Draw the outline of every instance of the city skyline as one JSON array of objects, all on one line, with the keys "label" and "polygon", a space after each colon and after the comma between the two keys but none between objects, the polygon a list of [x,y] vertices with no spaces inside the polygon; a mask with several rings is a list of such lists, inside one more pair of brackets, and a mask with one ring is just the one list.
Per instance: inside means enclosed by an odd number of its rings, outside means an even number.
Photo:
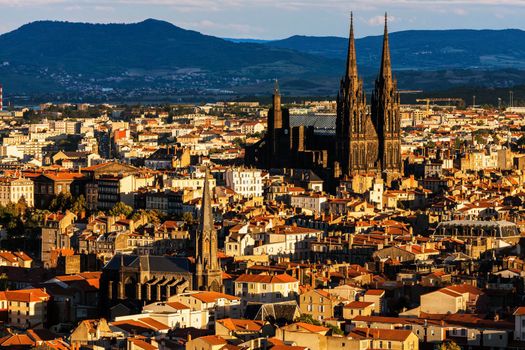
[{"label": "city skyline", "polygon": [[39,20],[54,20],[76,22],[103,23],[137,23],[149,17],[170,22],[178,26],[211,35],[231,38],[278,39],[296,35],[327,36],[347,36],[347,29],[344,25],[350,11],[354,11],[356,24],[356,38],[381,34],[382,13],[387,10],[392,32],[414,29],[525,29],[521,19],[525,11],[525,3],[517,0],[484,0],[474,1],[466,0],[416,1],[412,0],[376,1],[373,5],[363,0],[348,2],[337,0],[324,1],[321,5],[312,0],[301,0],[283,3],[272,0],[224,0],[213,2],[206,0],[193,1],[185,0],[157,0],[153,1],[131,0],[110,1],[104,0],[0,0],[0,34],[11,31],[27,23]]}]

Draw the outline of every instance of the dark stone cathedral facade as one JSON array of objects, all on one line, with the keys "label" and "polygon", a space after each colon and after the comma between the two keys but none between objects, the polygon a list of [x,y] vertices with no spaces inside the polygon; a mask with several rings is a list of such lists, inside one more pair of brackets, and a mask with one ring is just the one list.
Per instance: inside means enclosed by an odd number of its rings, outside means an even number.
[{"label": "dark stone cathedral facade", "polygon": [[387,24],[385,15],[385,25],[382,56],[379,73],[377,77],[369,109],[362,81],[358,74],[353,24],[351,19],[346,72],[341,80],[337,100],[337,112],[335,130],[335,136],[316,133],[313,126],[299,125],[291,127],[289,111],[281,107],[281,97],[277,82],[273,96],[273,105],[268,114],[268,129],[264,138],[246,151],[246,160],[249,165],[270,169],[275,168],[300,168],[313,170],[326,180],[340,181],[349,179],[357,175],[371,175],[380,176],[389,182],[399,177],[402,171],[400,121],[400,104],[397,83],[392,74]]}]

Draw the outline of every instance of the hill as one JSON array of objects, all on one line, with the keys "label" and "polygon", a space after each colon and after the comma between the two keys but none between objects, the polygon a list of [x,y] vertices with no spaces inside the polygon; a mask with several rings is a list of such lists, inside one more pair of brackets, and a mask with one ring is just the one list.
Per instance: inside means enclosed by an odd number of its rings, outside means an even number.
[{"label": "hill", "polygon": [[101,85],[117,87],[124,85],[137,86],[138,80],[159,81],[179,80],[180,85],[192,85],[190,81],[197,82],[206,79],[215,79],[228,76],[264,79],[279,77],[285,74],[298,77],[335,74],[340,66],[333,64],[334,60],[287,49],[269,47],[252,43],[236,43],[196,32],[180,28],[167,22],[150,19],[136,24],[93,24],[43,21],[27,24],[14,31],[0,36],[0,62],[8,62],[10,75],[16,72],[23,88],[26,84],[24,77],[31,76],[37,84],[52,79],[56,84],[66,86],[70,81],[67,76],[75,76],[75,84],[85,79],[102,79]]},{"label": "hill", "polygon": [[[273,78],[279,78],[287,95],[328,96],[335,94],[338,80],[343,71],[347,44],[347,38],[294,36],[287,39],[267,42],[250,39],[223,39],[184,29],[167,22],[150,19],[139,23],[129,24],[96,24],[44,21],[30,23],[0,37],[0,79],[8,94],[40,100],[136,101],[151,100],[206,100],[213,96],[220,98],[250,95],[269,94]],[[453,87],[474,85],[483,87],[502,88],[525,83],[525,32],[518,30],[448,30],[444,31],[405,31],[390,34],[392,61],[402,89],[444,90]],[[367,89],[371,88],[380,60],[382,35],[357,39],[359,68]]]},{"label": "hill", "polygon": [[[390,33],[390,41],[393,65],[395,69],[402,70],[410,69],[415,70],[465,69],[482,68],[525,68],[525,31],[512,29],[503,30],[415,30]],[[344,57],[347,49],[347,39],[336,37],[318,37],[294,36],[283,40],[268,42],[264,45],[277,48],[284,48],[329,58]],[[382,36],[371,36],[355,40],[358,57],[358,62],[365,70],[376,66],[381,53]]]}]

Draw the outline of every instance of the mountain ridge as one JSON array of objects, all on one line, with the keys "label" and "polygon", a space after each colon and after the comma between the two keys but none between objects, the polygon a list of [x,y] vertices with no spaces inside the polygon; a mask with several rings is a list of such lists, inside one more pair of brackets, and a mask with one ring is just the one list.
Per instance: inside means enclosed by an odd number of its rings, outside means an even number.
[{"label": "mountain ridge", "polygon": [[[218,92],[229,94],[267,92],[272,80],[277,77],[294,93],[311,95],[328,93],[336,90],[337,82],[344,70],[344,63],[348,39],[336,36],[318,37],[296,35],[282,40],[255,42],[251,39],[225,39],[182,28],[165,21],[148,19],[141,22],[127,24],[117,23],[101,24],[55,21],[35,21],[0,36],[0,79],[12,93],[22,94],[57,93],[71,92],[81,96],[111,91],[121,94],[139,90],[141,94],[156,94],[173,93],[195,95]],[[481,86],[502,87],[525,83],[525,69],[525,31],[513,29],[503,30],[467,30],[402,31],[390,34],[393,67],[404,89],[412,89],[434,87],[440,89],[475,82]],[[365,86],[370,86],[378,69],[381,52],[382,36],[370,36],[355,40],[360,74],[365,78]],[[512,69],[512,75],[507,79],[504,74],[483,74],[483,70],[494,71]]]}]

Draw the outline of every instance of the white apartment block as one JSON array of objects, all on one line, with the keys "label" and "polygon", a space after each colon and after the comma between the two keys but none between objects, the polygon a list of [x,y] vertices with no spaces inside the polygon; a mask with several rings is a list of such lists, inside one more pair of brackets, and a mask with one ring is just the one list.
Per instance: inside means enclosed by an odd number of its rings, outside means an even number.
[{"label": "white apartment block", "polygon": [[225,174],[226,186],[228,187],[240,195],[247,198],[255,197],[259,197],[263,196],[263,180],[262,171],[257,169],[234,168],[232,169],[228,169]]},{"label": "white apartment block", "polygon": [[0,205],[6,206],[11,203],[15,204],[19,202],[22,197],[25,199],[27,206],[32,207],[34,206],[34,185],[32,181],[28,179],[22,178],[12,178],[4,177],[0,179]]},{"label": "white apartment block", "polygon": [[323,203],[327,202],[327,197],[325,196],[314,194],[308,195],[310,194],[300,194],[298,195],[292,195],[290,199],[290,203],[293,208],[300,208],[304,210],[316,213],[320,213],[323,209]]}]

